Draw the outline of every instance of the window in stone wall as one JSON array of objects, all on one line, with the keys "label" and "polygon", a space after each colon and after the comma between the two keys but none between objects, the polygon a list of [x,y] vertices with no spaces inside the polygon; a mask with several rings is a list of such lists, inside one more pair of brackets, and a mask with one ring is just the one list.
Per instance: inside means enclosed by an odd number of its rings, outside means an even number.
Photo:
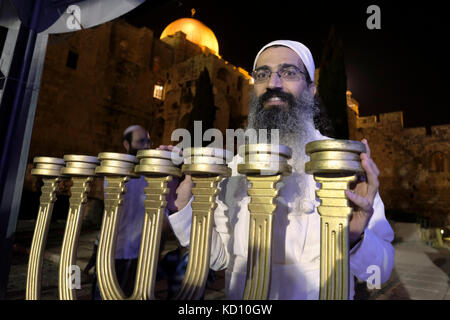
[{"label": "window in stone wall", "polygon": [[243,80],[241,76],[239,76],[237,82],[237,90],[240,91],[242,90]]},{"label": "window in stone wall", "polygon": [[69,50],[67,57],[66,63],[66,67],[70,68],[75,70],[77,68],[78,56],[79,56],[78,53],[75,52],[71,50]]},{"label": "window in stone wall", "polygon": [[157,83],[154,87],[153,97],[159,100],[163,100],[163,86],[158,84]]},{"label": "window in stone wall", "polygon": [[448,160],[447,159],[446,155],[443,153],[438,151],[433,154],[431,160],[431,172],[446,172],[448,168],[447,167]]},{"label": "window in stone wall", "polygon": [[217,79],[221,80],[225,82],[228,82],[228,79],[230,76],[229,72],[224,68],[220,68],[217,73]]}]

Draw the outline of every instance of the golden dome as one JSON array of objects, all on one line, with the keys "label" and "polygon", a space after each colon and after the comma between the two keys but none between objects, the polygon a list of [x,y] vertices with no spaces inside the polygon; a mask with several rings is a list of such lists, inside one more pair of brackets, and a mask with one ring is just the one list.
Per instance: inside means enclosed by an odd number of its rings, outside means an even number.
[{"label": "golden dome", "polygon": [[181,18],[169,24],[164,30],[161,35],[160,39],[167,37],[174,34],[179,31],[180,31],[186,34],[186,39],[202,47],[202,46],[206,47],[211,50],[214,54],[219,55],[219,48],[217,39],[215,35],[210,28],[209,28],[201,22],[195,19],[189,18]]}]

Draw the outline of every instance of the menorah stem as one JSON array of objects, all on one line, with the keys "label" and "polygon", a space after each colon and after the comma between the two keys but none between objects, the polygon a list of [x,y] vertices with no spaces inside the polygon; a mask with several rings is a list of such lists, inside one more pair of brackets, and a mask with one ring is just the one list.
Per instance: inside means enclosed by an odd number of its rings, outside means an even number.
[{"label": "menorah stem", "polygon": [[56,200],[56,191],[61,178],[43,178],[43,182],[44,184],[41,189],[42,194],[40,198],[40,205],[38,214],[30,252],[27,276],[26,295],[26,300],[38,300],[40,296],[41,281],[43,260],[44,251],[48,232],[52,214],[54,203]]},{"label": "menorah stem", "polygon": [[356,175],[344,177],[323,177],[314,175],[314,179],[321,184],[321,189],[317,191],[317,195],[321,201],[318,211],[321,217],[321,242],[320,265],[320,300],[347,300],[349,297],[349,218],[352,212],[352,208],[348,206],[348,201],[345,194],[345,190],[349,188],[349,183],[356,181]]},{"label": "menorah stem", "polygon": [[192,191],[194,198],[192,205],[193,214],[192,215],[192,222],[190,238],[190,247],[188,264],[185,276],[182,283],[181,288],[175,299],[180,300],[199,300],[203,296],[209,270],[212,234],[212,230],[214,223],[214,211],[217,205],[215,201],[218,191],[218,184],[223,178],[221,175],[212,177],[192,177],[194,185]]},{"label": "menorah stem", "polygon": [[117,232],[119,225],[123,203],[124,196],[126,192],[125,182],[129,181],[129,177],[113,177],[107,176],[106,179],[108,185],[105,189],[105,207],[97,255],[97,271],[99,287],[102,298],[106,300],[117,300],[126,298],[118,283],[115,271],[115,249],[117,237]]},{"label": "menorah stem", "polygon": [[321,218],[320,286],[319,299],[324,300],[349,300],[349,220],[352,213],[352,209],[346,196],[345,191],[350,188],[350,183],[356,181],[358,175],[364,173],[361,163],[360,154],[366,152],[366,146],[359,141],[326,139],[309,142],[305,147],[306,154],[310,156],[310,162],[305,163],[305,172],[314,175],[315,181],[321,183],[321,188],[316,193],[322,204],[317,208]]},{"label": "menorah stem", "polygon": [[[108,186],[105,190],[105,211],[101,231],[97,257],[97,268],[100,291],[103,299],[108,300],[145,300],[154,299],[154,285],[156,277],[162,228],[165,214],[166,196],[169,192],[168,183],[172,180],[172,176],[180,176],[180,169],[174,166],[171,153],[163,150],[155,150],[148,149],[138,151],[137,158],[131,155],[112,153],[100,153],[98,157],[102,164],[95,169],[96,174],[105,176]],[[115,269],[115,250],[124,199],[126,192],[125,183],[132,178],[138,178],[141,173],[148,184],[144,191],[146,198],[144,202],[144,218],[136,271],[136,277],[133,291],[130,297],[126,297],[119,285]],[[138,161],[140,165],[135,165]]]},{"label": "menorah stem", "polygon": [[145,205],[145,214],[138,263],[137,267],[135,287],[131,299],[138,300],[155,300],[154,294],[155,282],[157,270],[163,221],[165,217],[166,196],[169,192],[167,185],[172,179],[171,175],[163,177],[145,177],[148,185],[145,191],[146,196]]},{"label": "menorah stem", "polygon": [[281,180],[282,175],[274,176],[247,176],[247,180],[252,184],[248,191],[248,195],[252,198],[248,206],[250,213],[249,237],[248,252],[247,276],[243,299],[246,300],[266,300],[269,294],[271,275],[271,259],[273,240],[272,236],[273,232],[273,218],[276,207],[274,200],[278,194],[278,190],[274,186]]},{"label": "menorah stem", "polygon": [[76,300],[76,293],[71,281],[71,266],[76,265],[77,250],[78,246],[78,241],[82,223],[82,219],[86,206],[87,198],[93,178],[91,177],[72,177],[73,185],[71,191],[70,204],[61,252],[61,256],[59,268],[59,294],[60,300]]}]

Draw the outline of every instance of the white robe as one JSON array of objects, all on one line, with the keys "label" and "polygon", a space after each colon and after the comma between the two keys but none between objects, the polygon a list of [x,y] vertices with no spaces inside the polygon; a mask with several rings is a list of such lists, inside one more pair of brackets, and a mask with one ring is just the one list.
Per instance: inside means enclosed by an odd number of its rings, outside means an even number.
[{"label": "white robe", "polygon": [[[319,202],[315,195],[317,187],[312,175],[307,175],[307,183],[300,186],[297,179],[299,175],[294,173],[282,180],[284,185],[281,189],[274,218],[274,227],[272,257],[272,272],[269,299],[319,299],[320,263],[320,217],[317,211]],[[244,161],[238,154],[229,165],[232,170],[232,177],[223,180],[220,184],[221,190],[216,200],[218,206],[214,212],[215,226],[212,237],[212,245],[210,265],[213,270],[220,270],[226,268],[225,277],[226,295],[228,299],[242,299],[245,286],[248,250],[249,216],[248,205],[250,198],[247,194],[247,186],[245,177],[237,172],[237,164]],[[394,237],[393,231],[385,217],[383,202],[377,193],[374,204],[374,212],[365,230],[364,238],[350,250],[350,299],[354,297],[354,286],[353,275],[361,280],[365,280],[374,273],[368,266],[374,265],[379,267],[382,284],[388,280],[394,264],[394,249],[391,243]],[[184,208],[169,217],[170,224],[181,245],[185,246],[189,245],[192,213],[191,200]],[[299,187],[307,188],[307,200],[296,201],[300,193]],[[327,139],[317,132],[317,139]]]}]

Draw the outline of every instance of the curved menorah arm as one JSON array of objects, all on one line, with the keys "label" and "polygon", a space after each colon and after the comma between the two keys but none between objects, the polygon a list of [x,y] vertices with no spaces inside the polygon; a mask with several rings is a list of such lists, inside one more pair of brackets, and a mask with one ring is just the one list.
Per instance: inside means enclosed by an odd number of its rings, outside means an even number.
[{"label": "curved menorah arm", "polygon": [[61,251],[61,255],[59,269],[59,296],[61,300],[72,300],[76,299],[76,292],[71,280],[71,266],[76,265],[76,260],[79,236],[81,228],[83,214],[86,208],[87,198],[93,178],[91,177],[72,177],[73,184],[71,190],[70,204],[67,219],[63,242]]},{"label": "curved menorah arm", "polygon": [[52,214],[54,203],[56,200],[56,191],[61,178],[43,178],[44,184],[41,189],[42,194],[40,198],[40,205],[31,247],[28,266],[26,290],[26,300],[38,300],[40,296],[43,257],[46,241]]},{"label": "curved menorah arm", "polygon": [[272,242],[273,226],[273,218],[276,207],[274,200],[278,194],[278,190],[274,187],[281,179],[283,175],[275,176],[247,176],[247,180],[251,182],[251,186],[248,190],[248,195],[252,198],[248,206],[250,213],[248,256],[246,283],[243,298],[245,300],[264,300],[268,298],[271,276],[271,259],[273,240]]},{"label": "curved menorah arm", "polygon": [[160,178],[154,177],[145,177],[148,184],[145,190],[146,197],[145,204],[145,214],[140,248],[136,276],[135,287],[131,299],[138,300],[151,300],[155,299],[154,294],[155,281],[156,277],[159,255],[162,227],[165,214],[166,200],[166,196],[169,192],[167,185],[173,178],[170,176]]},{"label": "curved menorah arm", "polygon": [[100,236],[97,254],[97,260],[96,265],[99,288],[103,299],[108,300],[112,300],[127,299],[120,287],[117,278],[115,271],[115,249],[118,230],[124,198],[126,191],[125,183],[131,179],[127,176],[123,177],[105,176],[108,185],[105,189],[105,207]]},{"label": "curved menorah arm", "polygon": [[98,250],[97,265],[98,280],[102,298],[106,300],[145,300],[154,299],[154,286],[156,275],[163,219],[166,202],[166,195],[170,192],[166,185],[172,178],[171,176],[163,177],[145,177],[148,184],[145,190],[146,197],[145,204],[145,214],[136,274],[135,286],[131,297],[126,297],[119,285],[115,271],[114,261],[114,257],[118,228],[122,209],[123,197],[126,192],[125,184],[129,179],[126,177],[106,177],[108,182],[108,186],[105,191],[105,210]]},{"label": "curved menorah arm", "polygon": [[192,222],[190,238],[190,246],[187,269],[181,287],[180,291],[175,298],[177,300],[199,300],[203,296],[209,270],[211,249],[212,231],[214,223],[214,211],[216,207],[215,199],[218,192],[218,184],[223,178],[221,175],[212,177],[192,177],[194,185],[192,191],[194,198],[192,205]]}]

